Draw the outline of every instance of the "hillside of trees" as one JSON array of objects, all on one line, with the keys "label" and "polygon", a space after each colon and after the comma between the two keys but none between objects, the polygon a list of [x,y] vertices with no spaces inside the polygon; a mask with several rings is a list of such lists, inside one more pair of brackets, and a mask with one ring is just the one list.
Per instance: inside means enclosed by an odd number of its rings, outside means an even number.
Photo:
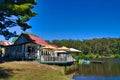
[{"label": "hillside of trees", "polygon": [[73,39],[65,40],[67,39],[61,40],[52,40],[54,41],[45,40],[49,43],[54,44],[60,46],[58,47],[65,46],[70,48],[71,47],[81,50],[83,54],[96,54],[103,55],[107,55],[114,54],[112,55],[116,54],[120,54],[120,38],[93,38],[95,39],[85,40],[80,41],[82,40],[71,40]]}]

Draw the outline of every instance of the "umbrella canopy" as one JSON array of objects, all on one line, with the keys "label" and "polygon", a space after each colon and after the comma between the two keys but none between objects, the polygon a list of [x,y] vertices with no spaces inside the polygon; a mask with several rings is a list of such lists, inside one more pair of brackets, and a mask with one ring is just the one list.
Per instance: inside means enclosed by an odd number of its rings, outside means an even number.
[{"label": "umbrella canopy", "polygon": [[57,49],[60,50],[70,51],[68,50],[70,49],[64,46],[61,47]]},{"label": "umbrella canopy", "polygon": [[68,51],[73,52],[79,52],[77,53],[81,52],[81,51],[74,48],[70,48],[70,50]]},{"label": "umbrella canopy", "polygon": [[50,50],[48,49],[52,50],[57,49],[55,47],[48,45],[42,48],[43,49],[47,49]]}]

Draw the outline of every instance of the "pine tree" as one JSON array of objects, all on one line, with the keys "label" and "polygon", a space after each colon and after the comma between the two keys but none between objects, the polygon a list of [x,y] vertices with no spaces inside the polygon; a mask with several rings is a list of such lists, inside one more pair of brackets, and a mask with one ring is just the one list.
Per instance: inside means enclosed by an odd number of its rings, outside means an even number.
[{"label": "pine tree", "polygon": [[28,21],[29,21],[31,17],[34,17],[37,13],[33,11],[32,10],[37,3],[36,0],[0,0],[0,35],[6,36],[4,37],[7,39],[8,39],[12,37],[15,37],[17,33],[15,32],[10,32],[9,28],[15,27],[17,26],[22,27],[20,28],[24,31],[27,29],[31,28],[30,24],[29,26],[27,22]]}]

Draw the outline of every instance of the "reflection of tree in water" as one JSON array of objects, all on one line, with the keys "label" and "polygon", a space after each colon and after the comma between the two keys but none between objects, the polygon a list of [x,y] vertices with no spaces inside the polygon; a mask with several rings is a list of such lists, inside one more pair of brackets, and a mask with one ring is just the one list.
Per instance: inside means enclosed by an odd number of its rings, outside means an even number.
[{"label": "reflection of tree in water", "polygon": [[91,63],[90,65],[80,65],[75,68],[76,67],[73,67],[69,69],[66,70],[66,74],[67,74],[71,73],[69,74],[73,73],[74,75],[75,76],[73,77],[82,75],[87,76],[102,76],[106,77],[113,76],[120,76],[120,64],[114,63],[110,63],[112,62],[106,63],[106,62],[102,64]]}]

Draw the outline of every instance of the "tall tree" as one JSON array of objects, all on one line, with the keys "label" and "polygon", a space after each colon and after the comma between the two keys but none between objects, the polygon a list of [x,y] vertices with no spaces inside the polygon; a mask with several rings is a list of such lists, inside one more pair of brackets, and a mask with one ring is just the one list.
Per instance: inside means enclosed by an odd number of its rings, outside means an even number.
[{"label": "tall tree", "polygon": [[29,21],[31,17],[35,16],[37,13],[31,10],[33,9],[37,2],[35,1],[37,0],[0,0],[0,35],[6,36],[4,37],[7,39],[8,39],[12,37],[16,36],[16,32],[12,32],[8,29],[10,28],[18,26],[21,27],[21,28],[24,32],[25,30],[31,28],[30,24],[29,26],[27,22],[28,21]]}]

